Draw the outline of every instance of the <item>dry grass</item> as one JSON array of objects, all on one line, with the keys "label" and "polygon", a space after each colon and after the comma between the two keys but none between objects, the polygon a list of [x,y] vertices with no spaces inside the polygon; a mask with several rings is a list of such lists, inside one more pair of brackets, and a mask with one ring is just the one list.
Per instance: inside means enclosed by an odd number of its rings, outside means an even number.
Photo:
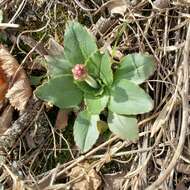
[{"label": "dry grass", "polygon": [[[159,189],[164,190],[177,189],[181,184],[184,189],[190,187],[190,152],[189,107],[189,62],[190,40],[190,10],[186,1],[170,1],[164,10],[152,6],[152,0],[143,0],[128,6],[124,15],[107,15],[107,7],[113,1],[80,1],[76,0],[68,1],[27,1],[17,1],[0,1],[8,19],[20,25],[20,31],[15,29],[12,34],[8,29],[6,34],[10,37],[12,46],[8,47],[14,52],[22,53],[20,61],[28,67],[35,57],[39,54],[43,55],[42,49],[35,40],[47,47],[47,42],[50,35],[54,37],[58,42],[62,44],[65,22],[69,19],[77,19],[89,27],[97,39],[99,46],[108,49],[113,46],[116,51],[113,55],[115,59],[132,52],[148,52],[154,56],[157,64],[157,69],[153,77],[143,85],[155,101],[154,111],[139,117],[140,139],[136,142],[123,141],[114,136],[105,142],[101,143],[84,155],[80,155],[72,140],[70,128],[64,132],[54,129],[52,123],[55,116],[55,110],[42,108],[35,123],[34,127],[30,132],[38,136],[44,135],[44,140],[35,147],[28,146],[25,136],[17,141],[12,149],[8,151],[7,162],[2,167],[1,183],[6,185],[7,189],[68,189],[84,175],[72,179],[68,177],[71,169],[88,160],[91,168],[95,168],[101,175],[103,180],[102,190],[106,188],[105,174],[113,173],[113,182],[122,174],[121,183],[116,184],[118,189],[127,190],[152,190]],[[22,39],[26,34],[35,39],[33,44]],[[30,133],[25,132],[23,136]],[[32,64],[32,68],[37,67]],[[48,110],[48,115],[44,112]],[[160,0],[159,4],[164,1]]]}]

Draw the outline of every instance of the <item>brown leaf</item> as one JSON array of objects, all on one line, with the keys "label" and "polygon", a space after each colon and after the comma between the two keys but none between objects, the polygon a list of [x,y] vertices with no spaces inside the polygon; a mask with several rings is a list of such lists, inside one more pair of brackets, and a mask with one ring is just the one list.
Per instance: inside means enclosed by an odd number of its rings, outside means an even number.
[{"label": "brown leaf", "polygon": [[11,106],[7,106],[4,110],[0,118],[0,134],[4,133],[10,126],[11,124],[13,112],[13,108]]},{"label": "brown leaf", "polygon": [[190,165],[188,164],[178,162],[176,166],[176,171],[180,173],[187,174],[185,175],[190,175]]},{"label": "brown leaf", "polygon": [[6,79],[6,77],[1,67],[0,68],[0,101],[2,101],[5,97],[5,95],[7,91],[8,87],[8,83]]},{"label": "brown leaf", "polygon": [[120,1],[116,0],[111,0],[113,1],[110,1],[107,5],[109,12],[110,10],[111,15],[118,14],[124,16],[124,12],[125,13],[128,6],[129,6],[128,2],[127,2],[124,0],[118,0]]},{"label": "brown leaf", "polygon": [[29,99],[32,94],[32,90],[28,79],[23,68],[19,65],[17,61],[1,44],[0,46],[0,66],[2,69],[7,78],[9,85],[9,86],[8,90],[6,94],[6,98],[8,98],[12,106],[20,111],[24,110],[25,107]]},{"label": "brown leaf", "polygon": [[44,56],[48,54],[47,50],[46,49],[42,43],[41,41],[39,44],[39,42],[35,40],[31,37],[26,35],[21,35],[20,39],[22,40],[24,44],[28,45],[30,48],[34,48],[35,46],[35,50],[40,56]]},{"label": "brown leaf", "polygon": [[176,2],[184,4],[188,6],[190,4],[190,0],[179,0]]},{"label": "brown leaf", "polygon": [[57,115],[55,126],[55,128],[59,129],[63,129],[66,128],[67,124],[68,126],[68,111],[60,110],[59,111]]},{"label": "brown leaf", "polygon": [[169,0],[155,0],[154,2],[154,6],[156,6],[156,8],[161,9],[169,8]]},{"label": "brown leaf", "polygon": [[97,173],[95,169],[91,168],[90,163],[89,165],[86,161],[85,163],[81,163],[81,164],[75,167],[71,170],[70,177],[71,179],[81,177],[79,176],[83,176],[80,178],[75,182],[74,183],[72,187],[73,190],[97,190],[100,186],[102,182],[100,177]]},{"label": "brown leaf", "polygon": [[122,189],[122,183],[123,183],[125,178],[123,177],[127,174],[124,172],[119,172],[121,173],[117,172],[119,173],[109,174],[105,174],[103,178],[105,183],[103,190],[118,190]]},{"label": "brown leaf", "polygon": [[187,190],[187,188],[186,188],[184,183],[182,182],[178,183],[176,186],[176,190]]},{"label": "brown leaf", "polygon": [[55,39],[51,38],[49,40],[49,46],[48,51],[51,56],[53,56],[63,54],[64,49],[63,46],[61,46],[58,42],[57,43]]}]

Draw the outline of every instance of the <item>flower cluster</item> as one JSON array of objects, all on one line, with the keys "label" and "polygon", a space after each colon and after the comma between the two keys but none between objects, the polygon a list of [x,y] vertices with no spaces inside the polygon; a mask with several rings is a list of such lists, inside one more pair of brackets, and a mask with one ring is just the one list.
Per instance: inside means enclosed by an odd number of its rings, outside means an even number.
[{"label": "flower cluster", "polygon": [[75,80],[85,80],[86,79],[88,74],[87,71],[87,70],[84,64],[76,64],[73,68],[72,70],[73,76]]},{"label": "flower cluster", "polygon": [[90,86],[94,88],[98,88],[98,84],[97,83],[95,79],[94,81],[94,78],[89,75],[87,70],[84,64],[77,64],[72,68],[73,78],[76,80],[80,81],[84,81],[90,85]]}]

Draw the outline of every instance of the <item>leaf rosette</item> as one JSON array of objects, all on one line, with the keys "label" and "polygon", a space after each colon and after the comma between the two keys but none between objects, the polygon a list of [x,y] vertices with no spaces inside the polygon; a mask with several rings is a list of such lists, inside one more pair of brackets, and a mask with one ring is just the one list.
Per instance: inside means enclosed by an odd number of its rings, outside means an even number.
[{"label": "leaf rosette", "polygon": [[138,85],[144,82],[152,75],[155,70],[154,58],[148,54],[137,53],[129,54],[122,59],[117,69],[113,73],[112,65],[113,61],[108,52],[100,53],[93,36],[89,33],[87,29],[77,22],[69,22],[67,25],[64,37],[64,52],[60,55],[52,57],[48,57],[47,68],[49,77],[47,81],[37,88],[35,92],[36,96],[62,109],[79,107],[82,101],[85,105],[85,110],[79,113],[74,125],[74,138],[76,143],[80,148],[82,152],[88,151],[95,143],[99,135],[99,131],[97,126],[100,120],[99,116],[103,110],[108,109],[108,126],[111,131],[123,139],[138,139],[138,131],[136,115],[145,113],[151,111],[153,108],[153,101],[149,95],[140,87]]}]

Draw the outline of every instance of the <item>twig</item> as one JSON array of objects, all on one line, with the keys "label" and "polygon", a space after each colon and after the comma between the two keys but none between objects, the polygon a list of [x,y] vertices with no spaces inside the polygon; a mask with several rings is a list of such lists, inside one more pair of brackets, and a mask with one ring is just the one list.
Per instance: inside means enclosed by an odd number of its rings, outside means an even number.
[{"label": "twig", "polygon": [[[59,171],[55,177],[58,177],[62,175],[69,170],[75,166],[79,163],[86,159],[93,154],[102,148],[108,145],[114,141],[118,139],[118,138],[119,137],[115,136],[113,137],[109,140],[97,147],[92,150],[84,155],[81,156],[75,160],[69,165],[65,168],[64,166],[65,166],[64,164],[60,165],[58,171],[59,169]],[[51,176],[54,172],[55,169],[54,169],[50,171],[49,171],[47,175],[42,178],[39,182],[39,186],[47,180],[49,180]]]},{"label": "twig", "polygon": [[74,1],[82,10],[87,11],[95,11],[97,9],[90,9],[83,6],[78,0],[74,0]]},{"label": "twig", "polygon": [[27,0],[23,0],[20,5],[16,12],[9,22],[9,23],[13,23],[20,14],[24,8],[27,2]]},{"label": "twig", "polygon": [[[120,152],[113,154],[112,157],[126,156],[127,155],[139,153],[147,152],[152,150],[153,148],[154,147],[150,147],[146,148],[143,148],[141,149],[128,151]],[[96,159],[105,157],[105,154],[101,154],[103,155],[98,155],[90,156],[90,158]]]},{"label": "twig", "polygon": [[18,24],[6,23],[0,23],[0,29],[13,28],[18,28],[20,26]]},{"label": "twig", "polygon": [[66,168],[61,171],[57,174],[57,177],[60,176],[68,170],[72,168],[82,161],[89,157],[89,156],[93,154],[105,146],[109,145],[111,142],[115,141],[118,137],[116,136],[112,138],[99,146],[95,148],[86,154],[81,156],[77,159],[76,160],[75,162],[70,165]]},{"label": "twig", "polygon": [[20,47],[19,43],[22,35],[29,33],[39,32],[42,31],[47,28],[50,22],[50,20],[48,20],[44,26],[40,28],[33,30],[28,30],[21,32],[18,36],[16,41],[17,47],[18,47],[20,51],[25,53],[25,51]]},{"label": "twig", "polygon": [[33,49],[35,46],[35,49],[34,50],[39,54],[42,56],[48,55],[48,52],[41,42],[42,42],[42,37],[38,42],[33,39],[32,37],[24,35],[23,35],[21,36],[20,37],[20,38],[23,42],[24,43],[28,45],[29,47]]}]

